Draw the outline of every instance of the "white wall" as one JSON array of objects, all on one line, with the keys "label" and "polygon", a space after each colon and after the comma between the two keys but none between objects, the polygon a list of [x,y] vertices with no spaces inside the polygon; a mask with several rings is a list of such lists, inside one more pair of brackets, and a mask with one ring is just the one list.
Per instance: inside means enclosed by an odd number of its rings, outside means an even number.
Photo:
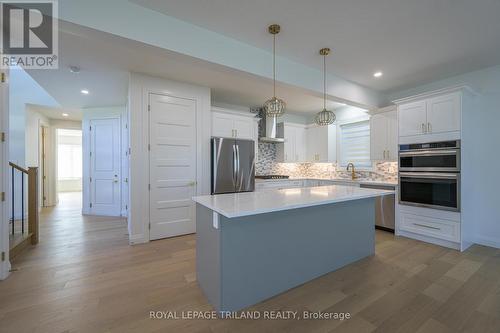
[{"label": "white wall", "polygon": [[27,105],[26,109],[25,118],[25,163],[26,167],[39,167],[39,175],[38,179],[40,195],[39,196],[39,202],[40,208],[43,204],[42,184],[43,180],[40,168],[41,166],[41,144],[40,140],[41,132],[40,126],[50,127],[50,120],[45,116],[39,113],[36,106],[32,105]]},{"label": "white wall", "polygon": [[472,207],[469,211],[464,210],[463,213],[473,225],[474,241],[479,244],[500,248],[500,206],[499,202],[500,177],[498,177],[498,168],[500,164],[500,150],[498,146],[500,142],[500,65],[490,68],[468,73],[422,86],[392,94],[392,99],[409,96],[425,92],[462,84],[467,85],[479,94],[473,98],[470,112],[465,113],[463,117],[462,144],[464,152],[462,156],[462,172],[472,176],[468,179],[464,179],[462,186],[462,201],[467,200],[466,206]]},{"label": "white wall", "polygon": [[[9,153],[8,160],[23,167],[27,167],[26,162],[26,110],[29,104],[33,104],[54,107],[59,107],[58,103],[27,73],[21,68],[15,67],[10,70],[9,80],[9,130],[8,134],[9,138]],[[19,190],[21,182],[21,173],[15,172],[15,217],[18,218],[21,214],[21,191]],[[11,193],[12,186],[10,176],[9,178],[10,185],[7,193]],[[25,181],[25,193],[27,193],[27,181]],[[11,215],[11,208],[8,213]]]},{"label": "white wall", "polygon": [[128,160],[127,156],[128,144],[127,115],[127,106],[110,106],[106,107],[99,107],[82,109],[83,115],[82,127],[83,169],[83,180],[82,184],[83,192],[83,214],[90,214],[90,158],[89,154],[90,150],[90,133],[89,129],[91,119],[119,118],[121,131],[120,138],[121,145],[120,149],[121,163],[120,181],[121,187],[121,216],[127,216],[127,212],[126,208],[128,205],[128,182],[125,180],[128,179]]},{"label": "white wall", "polygon": [[196,100],[198,136],[197,173],[197,194],[208,194],[210,190],[210,159],[209,142],[211,133],[210,88],[196,86],[133,73],[130,75],[129,90],[129,127],[131,152],[130,159],[130,205],[128,222],[129,236],[131,244],[149,241],[148,219],[149,213],[149,194],[148,189],[149,177],[148,130],[149,126],[147,110],[148,98],[149,93],[166,94]]}]

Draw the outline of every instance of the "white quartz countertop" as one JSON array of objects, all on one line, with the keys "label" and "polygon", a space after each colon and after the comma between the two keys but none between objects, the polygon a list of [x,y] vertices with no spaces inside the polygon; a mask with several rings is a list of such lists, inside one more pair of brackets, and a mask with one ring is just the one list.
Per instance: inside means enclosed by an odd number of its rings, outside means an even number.
[{"label": "white quartz countertop", "polygon": [[285,179],[256,179],[256,182],[275,182],[282,181],[305,180],[329,181],[333,182],[342,183],[362,184],[371,185],[393,186],[396,187],[398,186],[398,182],[380,180],[376,180],[356,179],[355,180],[342,178],[317,178],[313,177],[299,178],[293,178],[292,177]]},{"label": "white quartz countertop", "polygon": [[228,218],[247,216],[313,206],[343,202],[387,195],[394,194],[394,191],[381,190],[362,188],[352,186],[334,185],[329,186],[308,187],[265,191],[211,195],[193,197],[194,201]]}]

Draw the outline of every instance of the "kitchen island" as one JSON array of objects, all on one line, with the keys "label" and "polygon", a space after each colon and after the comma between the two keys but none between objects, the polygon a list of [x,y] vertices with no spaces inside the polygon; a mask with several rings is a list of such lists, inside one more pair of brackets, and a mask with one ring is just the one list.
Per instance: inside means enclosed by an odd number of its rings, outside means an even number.
[{"label": "kitchen island", "polygon": [[375,249],[374,206],[376,197],[393,194],[393,191],[367,189],[348,186],[327,186],[201,196],[192,198],[196,202],[197,258],[197,280],[209,301],[217,311],[238,311],[313,279],[373,254]]}]

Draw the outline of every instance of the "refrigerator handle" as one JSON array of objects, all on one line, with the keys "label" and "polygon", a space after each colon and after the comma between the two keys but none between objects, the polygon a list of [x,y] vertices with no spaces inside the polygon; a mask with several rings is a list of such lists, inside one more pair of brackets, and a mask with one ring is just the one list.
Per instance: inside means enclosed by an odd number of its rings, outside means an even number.
[{"label": "refrigerator handle", "polygon": [[239,145],[236,145],[236,167],[237,165],[236,172],[236,181],[237,191],[240,191],[241,189],[241,184],[242,176],[240,173],[240,160]]},{"label": "refrigerator handle", "polygon": [[237,173],[237,157],[236,146],[234,143],[232,147],[233,149],[233,173],[232,178],[233,186],[236,187]]}]

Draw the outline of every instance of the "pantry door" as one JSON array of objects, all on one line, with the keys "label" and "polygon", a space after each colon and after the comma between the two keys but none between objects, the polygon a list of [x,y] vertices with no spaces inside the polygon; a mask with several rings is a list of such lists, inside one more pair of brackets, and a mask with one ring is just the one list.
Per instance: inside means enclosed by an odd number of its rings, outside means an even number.
[{"label": "pantry door", "polygon": [[196,144],[197,140],[196,123],[196,104],[194,100],[158,94],[149,94],[149,111],[150,129],[149,133],[150,167],[150,235],[151,240],[187,234],[195,232],[195,206],[192,198],[196,192],[196,157],[197,149]]}]

